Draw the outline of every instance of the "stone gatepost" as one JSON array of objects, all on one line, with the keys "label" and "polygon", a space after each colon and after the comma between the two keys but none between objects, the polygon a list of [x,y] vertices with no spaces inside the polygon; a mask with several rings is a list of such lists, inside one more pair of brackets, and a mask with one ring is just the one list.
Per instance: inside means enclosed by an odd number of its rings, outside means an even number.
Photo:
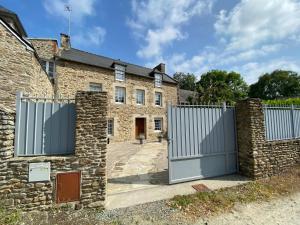
[{"label": "stone gatepost", "polygon": [[257,155],[262,154],[264,142],[266,141],[265,136],[264,117],[262,103],[260,99],[252,99],[250,98],[245,100],[239,101],[236,106],[236,114],[237,136],[237,140],[239,152],[238,151],[239,163],[239,170],[241,174],[246,176],[252,178],[262,177],[261,170],[258,169],[259,165],[258,159]]},{"label": "stone gatepost", "polygon": [[107,92],[86,92],[80,91],[76,93],[76,112],[77,116],[76,123],[76,130],[75,155],[79,160],[79,165],[83,166],[82,175],[81,189],[82,193],[81,198],[81,203],[90,207],[102,206],[105,199],[106,191],[106,161],[107,139],[107,117],[108,107]]}]

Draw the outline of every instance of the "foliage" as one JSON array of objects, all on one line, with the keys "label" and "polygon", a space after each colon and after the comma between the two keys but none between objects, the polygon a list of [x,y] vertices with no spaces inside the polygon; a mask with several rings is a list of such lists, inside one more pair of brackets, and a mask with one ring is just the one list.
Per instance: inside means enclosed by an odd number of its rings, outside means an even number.
[{"label": "foliage", "polygon": [[278,70],[274,70],[271,74],[267,73],[260,77],[257,83],[250,85],[249,97],[260,98],[266,100],[274,99],[282,97],[294,97],[300,95],[300,76],[296,72],[290,71]]},{"label": "foliage", "polygon": [[263,103],[269,105],[300,105],[300,98],[290,98],[286,99],[282,99],[268,100],[264,100]]},{"label": "foliage", "polygon": [[175,73],[173,77],[177,82],[178,80],[179,86],[181,89],[195,91],[196,87],[196,76],[194,74],[186,73],[188,74],[179,72],[177,73]]},{"label": "foliage", "polygon": [[9,211],[2,207],[0,207],[0,224],[4,224],[11,225],[19,224],[19,223],[21,219],[20,212],[18,211]]},{"label": "foliage", "polygon": [[248,87],[246,83],[243,79],[239,73],[233,72],[228,72],[220,70],[212,70],[202,75],[200,80],[197,84],[197,90],[200,94],[202,102],[206,102],[210,103],[211,102],[216,103],[225,101],[231,103],[244,98],[247,97]]}]

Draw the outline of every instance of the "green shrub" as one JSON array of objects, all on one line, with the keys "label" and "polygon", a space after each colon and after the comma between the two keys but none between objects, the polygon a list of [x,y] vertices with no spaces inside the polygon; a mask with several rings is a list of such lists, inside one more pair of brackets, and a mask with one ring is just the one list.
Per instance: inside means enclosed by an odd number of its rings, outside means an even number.
[{"label": "green shrub", "polygon": [[264,99],[263,104],[272,105],[288,105],[288,106],[292,105],[296,105],[300,106],[300,98],[289,98],[287,99],[283,99],[269,100],[265,100]]},{"label": "green shrub", "polygon": [[9,211],[2,207],[0,207],[0,224],[3,225],[12,225],[19,224],[21,217],[20,213],[17,211]]}]

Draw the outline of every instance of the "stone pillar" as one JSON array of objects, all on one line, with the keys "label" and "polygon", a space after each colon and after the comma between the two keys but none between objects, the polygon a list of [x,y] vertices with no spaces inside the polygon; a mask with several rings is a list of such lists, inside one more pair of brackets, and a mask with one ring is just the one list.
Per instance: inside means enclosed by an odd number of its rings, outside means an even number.
[{"label": "stone pillar", "polygon": [[103,205],[103,201],[105,200],[106,176],[106,160],[107,138],[107,115],[108,107],[107,92],[83,92],[81,91],[76,93],[76,99],[75,97],[77,118],[76,121],[76,131],[75,156],[79,158],[79,164],[84,168],[81,175],[82,179],[81,190],[82,193],[81,198],[81,203],[89,207],[95,207]]},{"label": "stone pillar", "polygon": [[236,116],[237,132],[237,136],[239,164],[239,170],[241,174],[251,178],[261,177],[261,172],[258,168],[257,155],[261,153],[264,144],[266,139],[265,139],[264,116],[263,111],[262,104],[260,99],[252,99],[250,98],[245,100],[238,102],[236,106]]},{"label": "stone pillar", "polygon": [[3,161],[13,157],[14,153],[14,139],[15,119],[15,114],[9,110],[0,108],[0,161]]}]

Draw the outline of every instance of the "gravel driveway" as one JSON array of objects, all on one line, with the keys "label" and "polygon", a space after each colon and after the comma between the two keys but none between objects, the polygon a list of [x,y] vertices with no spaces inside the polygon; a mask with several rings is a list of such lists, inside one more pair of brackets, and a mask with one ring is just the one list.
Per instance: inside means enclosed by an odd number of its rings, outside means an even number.
[{"label": "gravel driveway", "polygon": [[205,224],[205,222],[209,225],[221,225],[225,224],[236,225],[254,224],[267,225],[300,225],[300,193],[292,196],[286,197],[268,202],[260,203],[255,203],[241,206],[236,206],[232,212],[228,213],[212,218],[208,220],[200,220],[195,224]]},{"label": "gravel driveway", "polygon": [[209,219],[201,219],[196,222],[192,222],[185,217],[182,213],[167,206],[165,201],[161,201],[139,205],[132,207],[100,212],[94,211],[89,211],[83,210],[77,211],[63,212],[48,215],[47,212],[29,213],[26,214],[22,224],[24,225],[35,224],[44,225],[48,224],[55,225],[67,225],[71,224],[84,225],[129,225],[133,224],[140,225],[148,225],[152,224],[159,225],[184,225],[191,224],[200,225],[204,224],[211,225],[221,225],[225,224],[236,225],[242,225],[246,224],[250,225],[254,224],[265,225],[271,225],[280,224],[285,225],[289,224],[296,225],[300,224],[300,193],[292,196],[286,197],[268,202],[248,204],[236,206],[232,212],[223,214]]}]

